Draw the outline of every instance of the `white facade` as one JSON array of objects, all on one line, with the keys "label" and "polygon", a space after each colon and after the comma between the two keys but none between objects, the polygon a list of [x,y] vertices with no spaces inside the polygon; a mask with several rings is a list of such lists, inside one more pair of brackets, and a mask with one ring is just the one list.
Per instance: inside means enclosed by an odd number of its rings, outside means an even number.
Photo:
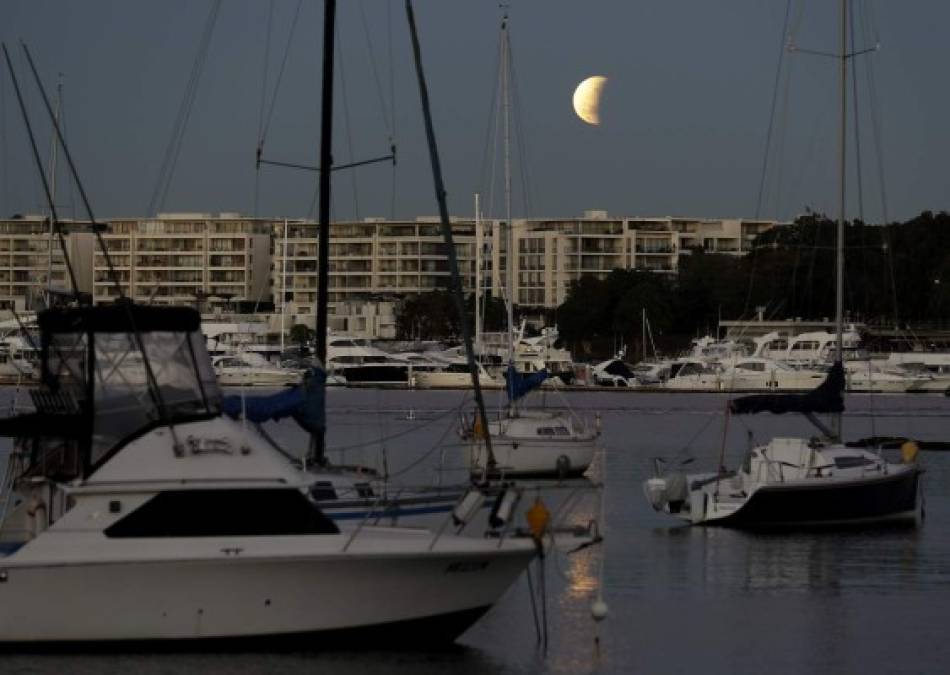
[{"label": "white facade", "polygon": [[[270,220],[249,218],[227,213],[217,214],[160,214],[154,218],[111,220],[103,237],[119,282],[125,294],[137,301],[155,304],[199,304],[205,307],[225,306],[232,302],[262,302],[270,300],[270,241],[272,228]],[[99,303],[114,300],[119,293],[109,273],[105,256],[97,247],[93,261],[93,301]]]},{"label": "white facade", "polygon": [[[315,325],[318,250],[317,225],[307,221],[244,217],[237,214],[178,213],[148,218],[111,219],[103,236],[124,293],[142,303],[198,305],[205,311],[244,311],[273,302],[275,313],[285,313],[287,324]],[[515,305],[552,309],[565,301],[571,283],[583,276],[605,277],[613,269],[641,269],[663,274],[676,274],[681,256],[697,250],[734,255],[744,255],[756,235],[776,225],[774,221],[727,219],[612,217],[603,211],[589,211],[579,218],[514,220],[515,271]],[[397,221],[375,219],[331,224],[329,301],[335,329],[353,325],[352,332],[381,338],[396,330],[385,303],[402,296],[448,287],[450,272],[438,220],[432,217]],[[30,296],[47,286],[49,225],[42,215],[0,221],[0,307],[31,308]],[[472,219],[451,220],[464,292],[471,293],[476,285],[476,266],[480,264],[483,287],[499,299],[505,295],[506,234],[503,221],[482,221],[479,234]],[[112,302],[118,295],[104,257],[87,226],[79,222],[68,225],[67,242],[80,290],[92,293],[94,303]],[[54,238],[52,271],[53,287],[69,288],[61,251]]]}]

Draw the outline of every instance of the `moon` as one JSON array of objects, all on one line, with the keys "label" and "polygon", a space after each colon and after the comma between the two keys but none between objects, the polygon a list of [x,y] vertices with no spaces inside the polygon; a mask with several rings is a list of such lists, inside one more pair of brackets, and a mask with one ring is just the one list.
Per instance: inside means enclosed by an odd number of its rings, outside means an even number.
[{"label": "moon", "polygon": [[578,85],[573,95],[573,107],[575,112],[580,119],[590,125],[600,125],[599,109],[602,92],[607,81],[606,77],[597,75],[587,78]]}]

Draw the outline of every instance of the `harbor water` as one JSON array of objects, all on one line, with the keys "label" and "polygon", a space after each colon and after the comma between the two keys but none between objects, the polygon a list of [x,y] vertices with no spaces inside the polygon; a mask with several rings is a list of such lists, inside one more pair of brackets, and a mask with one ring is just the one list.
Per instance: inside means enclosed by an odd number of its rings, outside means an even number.
[{"label": "harbor water", "polygon": [[[724,430],[725,395],[574,392],[541,394],[548,406],[567,407],[601,420],[604,454],[591,469],[591,478],[605,484],[605,544],[549,557],[545,564],[547,648],[539,647],[526,576],[450,650],[431,652],[384,652],[372,650],[302,653],[220,653],[0,654],[1,673],[287,673],[319,672],[346,673],[672,673],[701,671],[705,673],[923,673],[943,671],[950,662],[950,643],[945,637],[950,608],[950,452],[921,452],[926,520],[917,528],[754,534],[723,529],[684,526],[649,509],[640,489],[657,456],[673,461],[694,457],[691,470],[715,470],[724,446],[725,464],[733,466],[750,443],[776,436],[814,435],[814,430],[801,416],[732,417]],[[332,460],[386,469],[398,484],[464,481],[465,456],[456,433],[459,415],[473,410],[470,392],[409,391],[333,389],[328,394],[328,443]],[[950,441],[950,398],[938,395],[850,395],[844,423],[846,437],[910,436],[923,440]],[[290,422],[266,427],[286,447],[304,452],[307,438]],[[601,555],[605,555],[603,596],[610,613],[602,623],[593,622],[589,608],[597,592]],[[597,515],[593,503],[575,515],[580,523]],[[9,411],[14,389],[0,390],[0,404]],[[538,568],[532,567],[532,584],[542,583]]]}]

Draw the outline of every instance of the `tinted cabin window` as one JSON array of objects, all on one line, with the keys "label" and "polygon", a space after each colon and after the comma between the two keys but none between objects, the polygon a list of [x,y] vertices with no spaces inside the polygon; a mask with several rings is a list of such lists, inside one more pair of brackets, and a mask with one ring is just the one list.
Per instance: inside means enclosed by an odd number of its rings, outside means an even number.
[{"label": "tinted cabin window", "polygon": [[106,536],[116,538],[241,536],[263,536],[333,534],[339,533],[337,526],[300,492],[294,489],[245,489],[241,490],[187,490],[162,492],[104,531]]},{"label": "tinted cabin window", "polygon": [[860,456],[855,457],[849,456],[834,457],[834,463],[836,467],[842,469],[860,467],[877,464],[875,462],[868,458]]}]

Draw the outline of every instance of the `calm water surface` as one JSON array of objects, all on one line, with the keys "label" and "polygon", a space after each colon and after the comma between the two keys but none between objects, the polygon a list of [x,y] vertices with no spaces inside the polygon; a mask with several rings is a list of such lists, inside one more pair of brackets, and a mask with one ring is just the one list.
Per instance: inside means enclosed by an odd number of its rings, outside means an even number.
[{"label": "calm water surface", "polygon": [[[950,490],[950,453],[922,453],[927,518],[919,529],[770,535],[681,526],[648,508],[639,485],[651,472],[651,457],[696,457],[696,470],[714,469],[722,444],[725,397],[717,395],[575,392],[546,395],[548,405],[567,406],[602,419],[605,460],[593,468],[594,479],[606,481],[607,546],[548,559],[549,646],[546,654],[537,647],[527,585],[524,579],[449,651],[431,653],[353,652],[272,654],[0,655],[2,673],[297,673],[551,673],[688,672],[850,673],[945,672],[950,658]],[[379,452],[365,447],[384,437],[385,463],[397,481],[412,484],[461,478],[462,459],[454,436],[459,411],[473,408],[464,392],[334,390],[329,394],[329,445],[340,449],[335,458],[377,466],[384,462]],[[928,440],[950,440],[950,400],[942,396],[855,396],[848,397],[846,436],[909,435]],[[811,427],[799,416],[766,416],[731,420],[726,433],[727,461],[733,464],[751,439],[762,442],[773,435],[811,435]],[[607,619],[597,626],[589,616],[602,552],[606,555],[604,596],[611,610]],[[305,448],[305,439],[292,424],[269,428],[286,446]]]}]

